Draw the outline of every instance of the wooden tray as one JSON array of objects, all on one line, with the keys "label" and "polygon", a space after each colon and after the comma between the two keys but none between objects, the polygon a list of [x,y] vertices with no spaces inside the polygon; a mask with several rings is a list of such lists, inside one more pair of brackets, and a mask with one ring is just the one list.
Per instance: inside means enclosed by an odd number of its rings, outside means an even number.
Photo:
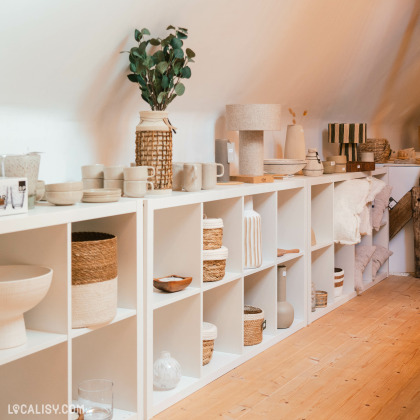
[{"label": "wooden tray", "polygon": [[274,182],[274,177],[271,175],[265,174],[267,175],[255,176],[239,175],[235,176],[231,176],[230,179],[233,181],[238,181],[248,183],[270,183]]}]

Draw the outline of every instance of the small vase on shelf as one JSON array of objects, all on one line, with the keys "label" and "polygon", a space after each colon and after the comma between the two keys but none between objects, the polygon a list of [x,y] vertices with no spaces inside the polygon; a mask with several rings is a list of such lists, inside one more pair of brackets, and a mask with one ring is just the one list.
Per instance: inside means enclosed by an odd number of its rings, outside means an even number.
[{"label": "small vase on shelf", "polygon": [[286,159],[294,159],[305,160],[306,150],[305,140],[304,135],[304,131],[302,126],[297,124],[289,125],[287,127],[285,146],[284,157]]},{"label": "small vase on shelf", "polygon": [[277,278],[277,328],[288,328],[292,325],[294,318],[294,308],[290,303],[286,301],[286,266],[280,265],[279,267],[278,265]]},{"label": "small vase on shelf", "polygon": [[153,367],[153,383],[155,388],[159,390],[169,390],[175,388],[178,384],[181,378],[181,367],[179,363],[176,359],[172,358],[168,351],[161,351],[160,358],[155,361]]},{"label": "small vase on shelf", "polygon": [[260,214],[253,210],[253,202],[252,197],[245,197],[244,224],[244,246],[245,258],[244,267],[247,269],[260,267],[262,264],[262,245],[261,222],[261,218]]}]

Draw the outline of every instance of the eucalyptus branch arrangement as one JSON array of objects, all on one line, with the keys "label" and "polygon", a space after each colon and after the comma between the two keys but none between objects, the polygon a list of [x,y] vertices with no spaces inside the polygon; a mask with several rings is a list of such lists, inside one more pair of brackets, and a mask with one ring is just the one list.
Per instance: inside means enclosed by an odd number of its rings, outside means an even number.
[{"label": "eucalyptus branch arrangement", "polygon": [[149,104],[152,110],[164,111],[175,97],[183,95],[185,91],[185,86],[181,80],[191,78],[191,70],[188,64],[194,61],[195,53],[189,48],[184,49],[184,40],[188,38],[188,32],[187,28],[175,27],[171,25],[166,28],[170,33],[165,39],[150,37],[150,32],[146,27],[141,30],[135,30],[134,37],[138,45],[125,52],[129,53],[130,71],[132,72],[127,76],[130,81],[139,85],[142,99]]},{"label": "eucalyptus branch arrangement", "polygon": [[[292,115],[293,119],[292,121],[294,125],[295,123],[296,125],[296,113],[292,110],[294,109],[290,108],[288,110],[291,115]],[[303,119],[308,113],[307,109],[306,111],[305,109],[302,115],[301,120],[303,120]]]}]

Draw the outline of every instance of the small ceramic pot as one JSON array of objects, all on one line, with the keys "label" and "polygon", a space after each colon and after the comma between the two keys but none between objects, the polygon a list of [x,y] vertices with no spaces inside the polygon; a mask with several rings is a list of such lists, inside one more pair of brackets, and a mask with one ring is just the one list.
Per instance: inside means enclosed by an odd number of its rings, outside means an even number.
[{"label": "small ceramic pot", "polygon": [[199,163],[185,163],[183,169],[183,187],[185,191],[190,192],[196,192],[201,190],[202,186],[202,165]]},{"label": "small ceramic pot", "polygon": [[120,188],[122,192],[123,191],[124,185],[124,180],[118,179],[105,179],[104,182],[104,188],[108,189],[109,188]]},{"label": "small ceramic pot", "polygon": [[147,194],[148,190],[148,185],[150,186],[150,190],[153,190],[153,183],[149,181],[124,181],[124,193],[126,197],[140,198],[144,197]]},{"label": "small ceramic pot", "polygon": [[150,166],[136,166],[128,168],[124,168],[124,172],[123,177],[125,181],[147,181],[149,177],[153,177],[155,174],[155,168]]},{"label": "small ceramic pot", "polygon": [[92,165],[86,165],[81,167],[82,173],[82,178],[90,179],[99,178],[104,178],[104,165],[102,164],[96,164]]},{"label": "small ceramic pot", "polygon": [[324,174],[330,174],[335,173],[335,165],[336,165],[335,161],[324,161],[322,162],[324,169]]},{"label": "small ceramic pot", "polygon": [[[224,166],[219,163],[202,163],[202,190],[214,189],[217,184],[217,178],[224,176]],[[218,174],[218,170],[219,166],[221,168],[221,172],[222,173]]]},{"label": "small ceramic pot", "polygon": [[303,170],[303,174],[306,176],[318,176],[322,175],[324,171],[324,167],[318,155],[317,149],[308,149],[308,153],[306,157],[307,163],[307,164]]},{"label": "small ceramic pot", "polygon": [[104,169],[104,178],[110,180],[123,180],[124,178],[124,166],[106,166]]},{"label": "small ceramic pot", "polygon": [[361,155],[361,161],[364,162],[374,162],[375,160],[374,153],[372,152],[362,152]]}]

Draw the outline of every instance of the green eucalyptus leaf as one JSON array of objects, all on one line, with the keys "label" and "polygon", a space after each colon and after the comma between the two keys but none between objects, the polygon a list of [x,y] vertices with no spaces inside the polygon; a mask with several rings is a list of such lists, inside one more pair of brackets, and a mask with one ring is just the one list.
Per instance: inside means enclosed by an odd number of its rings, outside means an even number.
[{"label": "green eucalyptus leaf", "polygon": [[188,33],[188,29],[186,28],[178,27],[178,31],[179,30],[185,33]]},{"label": "green eucalyptus leaf", "polygon": [[142,34],[139,30],[135,29],[135,32],[134,37],[137,42],[140,42],[141,38],[142,38]]},{"label": "green eucalyptus leaf", "polygon": [[145,87],[146,87],[146,83],[144,79],[143,79],[141,75],[137,75],[137,79],[140,86]]},{"label": "green eucalyptus leaf", "polygon": [[148,69],[151,69],[154,65],[155,64],[152,57],[151,56],[147,56],[143,63]]},{"label": "green eucalyptus leaf", "polygon": [[130,51],[129,57],[129,61],[130,63],[134,63],[136,62],[136,58]]},{"label": "green eucalyptus leaf", "polygon": [[184,94],[185,90],[185,86],[181,83],[177,83],[175,86],[175,91],[178,96],[182,96]]},{"label": "green eucalyptus leaf", "polygon": [[166,29],[167,30],[176,29],[173,25],[169,25]]},{"label": "green eucalyptus leaf", "polygon": [[134,73],[136,72],[137,68],[136,69],[136,64],[132,62],[131,61],[129,68],[130,66],[130,70]]},{"label": "green eucalyptus leaf", "polygon": [[181,69],[181,77],[184,78],[189,79],[191,76],[191,69],[187,66]]},{"label": "green eucalyptus leaf", "polygon": [[131,54],[136,57],[141,58],[141,52],[138,50],[140,49],[135,47],[130,50],[130,52]]},{"label": "green eucalyptus leaf", "polygon": [[127,77],[130,81],[134,83],[138,83],[137,76],[136,74],[131,74],[127,75]]},{"label": "green eucalyptus leaf", "polygon": [[154,38],[151,38],[153,39],[149,39],[151,40],[149,41],[151,45],[155,46],[159,46],[160,45],[160,41],[158,39]]},{"label": "green eucalyptus leaf", "polygon": [[142,34],[145,35],[150,35],[150,31],[146,28],[143,28],[141,31]]},{"label": "green eucalyptus leaf", "polygon": [[156,63],[158,63],[165,60],[165,55],[163,51],[161,50],[157,50],[153,55],[153,57]]},{"label": "green eucalyptus leaf", "polygon": [[195,60],[191,59],[188,59],[188,62],[195,63]]},{"label": "green eucalyptus leaf", "polygon": [[186,49],[186,54],[188,58],[194,58],[196,55],[193,50],[192,50],[189,48]]},{"label": "green eucalyptus leaf", "polygon": [[182,49],[178,48],[177,48],[175,49],[174,50],[174,57],[179,59],[183,59],[184,57],[184,53]]},{"label": "green eucalyptus leaf", "polygon": [[171,41],[170,44],[174,49],[179,48],[181,48],[183,45],[183,41],[179,39],[174,37]]},{"label": "green eucalyptus leaf", "polygon": [[183,61],[177,60],[173,66],[173,68],[175,75],[178,75],[179,74],[181,69],[183,65]]},{"label": "green eucalyptus leaf", "polygon": [[139,44],[138,51],[140,54],[144,54],[147,46],[148,44],[148,42],[146,41],[144,41]]},{"label": "green eucalyptus leaf", "polygon": [[176,34],[177,38],[182,39],[187,39],[188,37],[188,35],[187,34],[180,31],[176,31]]},{"label": "green eucalyptus leaf", "polygon": [[163,75],[162,77],[162,81],[161,84],[163,89],[166,90],[169,86],[169,79],[167,75]]},{"label": "green eucalyptus leaf", "polygon": [[177,95],[175,93],[171,95],[167,101],[167,105],[170,104]]},{"label": "green eucalyptus leaf", "polygon": [[159,104],[162,103],[163,99],[165,96],[165,92],[161,92],[160,94],[159,92],[159,96],[158,94],[157,100]]},{"label": "green eucalyptus leaf", "polygon": [[165,73],[168,68],[169,65],[168,64],[166,61],[160,61],[156,66],[157,70],[162,74]]}]

